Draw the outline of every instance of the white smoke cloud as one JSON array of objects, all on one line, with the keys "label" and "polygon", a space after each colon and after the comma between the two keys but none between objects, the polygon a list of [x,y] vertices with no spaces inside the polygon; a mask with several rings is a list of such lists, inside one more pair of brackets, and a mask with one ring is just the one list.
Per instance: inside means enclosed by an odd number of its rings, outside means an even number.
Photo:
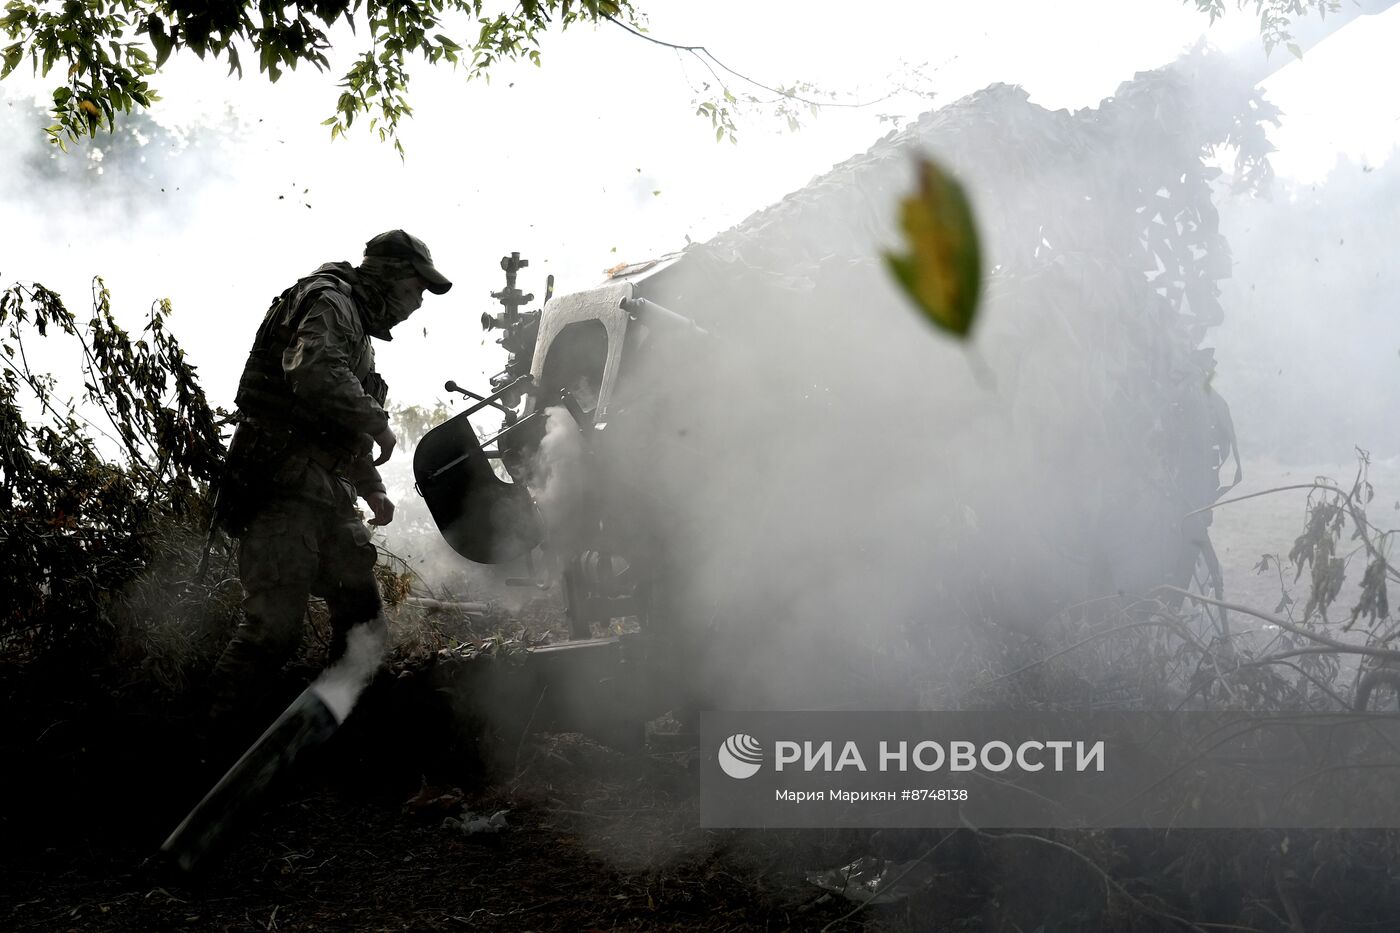
[{"label": "white smoke cloud", "polygon": [[586,519],[584,452],[578,424],[564,406],[552,406],[545,410],[545,430],[533,465],[532,492],[545,524],[546,539],[556,553],[568,553],[579,546],[586,532]]},{"label": "white smoke cloud", "polygon": [[352,628],[347,634],[347,648],[342,658],[322,673],[309,689],[320,699],[333,714],[338,724],[343,723],[353,709],[364,689],[372,679],[384,655],[387,635],[387,627],[382,616]]}]

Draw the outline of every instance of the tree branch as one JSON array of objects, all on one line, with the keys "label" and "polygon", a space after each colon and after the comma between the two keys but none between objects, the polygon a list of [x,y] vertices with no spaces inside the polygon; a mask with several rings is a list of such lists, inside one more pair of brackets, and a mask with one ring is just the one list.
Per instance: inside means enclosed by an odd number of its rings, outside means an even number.
[{"label": "tree branch", "polygon": [[1174,586],[1164,585],[1156,588],[1154,592],[1166,591],[1178,594],[1199,602],[1207,603],[1255,617],[1275,625],[1280,628],[1343,653],[1362,655],[1392,662],[1400,662],[1400,651],[1373,648],[1349,644],[1303,628],[1279,617],[1242,605],[1219,600],[1193,593]]},{"label": "tree branch", "polygon": [[663,41],[638,30],[609,15],[604,15],[605,18],[630,34],[659,46],[689,53],[709,66],[705,59],[712,62],[722,70],[753,86],[777,95],[784,99],[795,101],[817,107],[826,107],[856,109],[868,107],[892,98],[896,92],[892,91],[879,98],[859,103],[846,103],[814,100],[802,97],[794,93],[769,86],[726,65],[716,57],[704,45],[685,45]]}]

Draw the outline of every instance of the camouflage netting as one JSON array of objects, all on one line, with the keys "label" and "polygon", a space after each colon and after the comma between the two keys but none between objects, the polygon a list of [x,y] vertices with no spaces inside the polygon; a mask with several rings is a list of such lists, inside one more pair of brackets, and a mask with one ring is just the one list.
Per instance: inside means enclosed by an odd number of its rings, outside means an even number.
[{"label": "camouflage netting", "polygon": [[[697,514],[695,541],[731,556],[711,563],[707,588],[744,589],[737,566],[773,554],[763,594],[793,614],[861,612],[875,597],[897,624],[954,614],[1033,628],[1067,603],[1114,591],[1140,591],[1190,573],[1195,551],[1184,539],[1202,533],[1181,518],[1217,494],[1217,468],[1231,445],[1209,382],[1215,361],[1202,342],[1222,317],[1217,283],[1230,274],[1231,260],[1212,201],[1212,182],[1222,173],[1205,159],[1224,146],[1237,151],[1234,184],[1256,190],[1270,181],[1262,124],[1277,114],[1219,55],[1197,49],[1166,68],[1139,74],[1093,110],[1051,112],[1032,103],[1022,89],[997,84],[929,114],[730,230],[687,250],[679,262],[642,283],[640,292],[711,327],[725,338],[725,352],[666,416],[685,423],[674,435],[690,439],[671,461],[651,450],[645,470],[677,470]],[[929,153],[956,172],[973,198],[990,273],[981,317],[970,351],[931,333],[895,289],[878,256],[897,243],[893,220],[898,199],[912,189],[914,156]],[[682,461],[706,450],[704,475],[686,473]],[[743,502],[716,524],[725,502]]]}]

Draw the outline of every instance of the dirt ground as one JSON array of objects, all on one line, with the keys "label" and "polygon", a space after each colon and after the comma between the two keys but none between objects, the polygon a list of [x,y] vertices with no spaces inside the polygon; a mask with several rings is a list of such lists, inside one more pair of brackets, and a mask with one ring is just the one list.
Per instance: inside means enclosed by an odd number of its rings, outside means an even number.
[{"label": "dirt ground", "polygon": [[470,928],[512,930],[748,929],[790,925],[782,907],[709,866],[704,858],[660,869],[616,867],[599,852],[609,824],[621,818],[609,808],[588,812],[479,797],[478,806],[508,808],[508,829],[476,839],[408,815],[390,803],[307,782],[273,808],[198,888],[146,876],[134,866],[144,848],[109,840],[107,848],[88,840],[59,841],[24,864],[5,866],[17,900],[0,920],[7,929],[74,930],[430,930]]},{"label": "dirt ground", "polygon": [[[629,755],[568,732],[475,744],[445,729],[421,675],[402,671],[385,685],[377,680],[340,732],[281,785],[261,814],[236,829],[229,850],[195,880],[174,878],[145,862],[216,776],[198,762],[197,716],[156,703],[86,687],[57,707],[46,689],[1,681],[9,713],[0,740],[0,929],[45,931],[254,931],[409,930],[612,931],[616,930],[1043,931],[1191,929],[1171,917],[1191,916],[1201,929],[1285,930],[1287,905],[1327,921],[1306,929],[1373,932],[1398,889],[1388,867],[1400,852],[1398,834],[1149,833],[978,834],[972,831],[715,831],[700,829],[692,753],[671,742]],[[867,856],[926,866],[913,893],[892,904],[862,906],[811,884],[808,872],[830,870]],[[458,822],[505,811],[498,832],[464,833]]]},{"label": "dirt ground", "polygon": [[[870,851],[866,833],[715,832],[698,829],[696,785],[684,751],[624,755],[576,734],[544,735],[504,748],[489,773],[453,768],[458,749],[440,748],[411,762],[399,753],[401,738],[379,730],[374,704],[397,705],[380,690],[366,697],[358,726],[354,718],[312,759],[302,763],[258,817],[239,829],[228,852],[195,880],[174,877],[145,862],[209,782],[209,769],[199,765],[188,719],[74,700],[22,756],[8,746],[0,879],[0,930],[159,930],[666,930],[861,929],[871,922],[921,930],[931,905],[944,920],[979,914],[970,891],[936,881],[918,901],[850,913],[853,905],[807,883],[804,870],[830,868]],[[504,810],[504,829],[468,834],[445,820],[461,820],[467,813],[487,816]],[[481,757],[467,750],[457,763]]]}]

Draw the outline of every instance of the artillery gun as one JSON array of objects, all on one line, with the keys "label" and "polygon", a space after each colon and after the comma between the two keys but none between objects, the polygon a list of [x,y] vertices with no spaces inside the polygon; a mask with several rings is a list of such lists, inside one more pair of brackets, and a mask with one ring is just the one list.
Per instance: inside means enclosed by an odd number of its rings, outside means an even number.
[{"label": "artillery gun", "polygon": [[[507,367],[491,379],[491,393],[482,396],[448,381],[445,387],[472,402],[463,412],[428,432],[416,448],[413,465],[417,487],[448,544],[462,556],[477,563],[520,563],[526,572],[508,583],[545,588],[556,582],[543,575],[552,570],[562,591],[571,640],[531,650],[528,666],[545,704],[534,717],[541,728],[565,725],[630,746],[641,738],[644,721],[687,703],[674,616],[661,603],[653,539],[643,544],[635,534],[642,519],[621,489],[602,474],[627,454],[618,447],[634,437],[625,426],[613,428],[612,416],[619,406],[629,415],[623,377],[630,359],[651,349],[658,335],[693,359],[712,338],[704,329],[642,296],[628,272],[616,270],[606,286],[552,300],[552,276],[540,309],[521,311],[534,297],[516,288],[516,276],[529,262],[515,252],[501,259],[507,287],[491,295],[504,307],[500,315],[482,314],[483,330],[502,332],[498,342],[508,353]],[[541,454],[549,431],[568,433],[575,455],[567,464]],[[564,484],[577,496],[560,514],[549,515],[536,498]],[[482,441],[472,420],[489,407],[502,415],[501,430]],[[634,619],[636,632],[611,634],[610,621]],[[656,271],[672,259],[646,266]]]}]

